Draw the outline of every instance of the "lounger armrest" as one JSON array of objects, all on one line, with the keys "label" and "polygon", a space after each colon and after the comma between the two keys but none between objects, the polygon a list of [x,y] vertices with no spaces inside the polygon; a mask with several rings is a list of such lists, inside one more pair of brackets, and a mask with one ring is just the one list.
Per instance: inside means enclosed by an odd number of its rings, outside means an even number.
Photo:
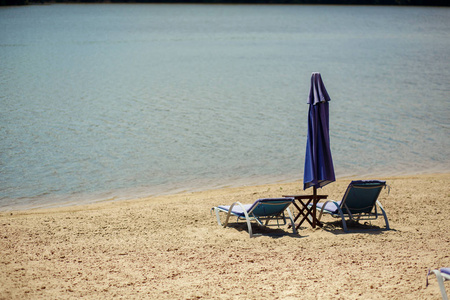
[{"label": "lounger armrest", "polygon": [[[449,269],[447,268],[442,268],[439,270],[433,270],[429,269],[426,280],[426,288],[428,285],[428,278],[432,271],[435,274],[438,282],[442,297],[443,300],[447,300],[448,298],[444,284],[445,279],[446,280],[450,280],[450,277],[447,276],[450,274],[448,274],[446,269]],[[444,270],[444,272],[441,271]]]},{"label": "lounger armrest", "polygon": [[234,206],[237,205],[239,205],[243,211],[244,214],[246,219],[247,224],[250,237],[253,237],[253,235],[250,220],[249,216],[246,209],[245,208],[240,202],[234,202],[230,207],[228,211],[226,219],[224,224],[223,227],[226,227],[228,223],[229,219],[230,216]]},{"label": "lounger armrest", "polygon": [[321,208],[319,216],[317,219],[320,221],[321,218],[326,206],[327,206],[327,204],[331,202],[332,203],[336,206],[336,210],[339,210],[339,205],[341,205],[337,202],[333,200],[329,200],[324,202],[322,207]]}]

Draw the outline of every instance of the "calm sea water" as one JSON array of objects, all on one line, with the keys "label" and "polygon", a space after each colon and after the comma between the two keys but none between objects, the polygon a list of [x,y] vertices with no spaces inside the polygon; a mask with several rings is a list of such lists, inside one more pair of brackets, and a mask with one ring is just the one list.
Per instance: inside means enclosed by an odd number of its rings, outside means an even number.
[{"label": "calm sea water", "polygon": [[337,177],[351,176],[380,177],[391,175],[450,171],[450,8],[348,6],[262,6],[206,5],[50,5],[0,8],[0,202],[0,210],[72,204],[220,187],[302,179],[307,126],[307,99],[311,73],[317,71],[321,73],[332,100],[330,104],[331,143]]}]

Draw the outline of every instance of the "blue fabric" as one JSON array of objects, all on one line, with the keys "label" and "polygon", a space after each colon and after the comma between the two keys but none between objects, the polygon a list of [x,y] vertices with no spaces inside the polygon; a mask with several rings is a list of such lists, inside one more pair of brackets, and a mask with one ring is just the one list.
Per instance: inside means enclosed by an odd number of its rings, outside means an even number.
[{"label": "blue fabric", "polygon": [[441,268],[440,271],[442,273],[446,273],[444,274],[450,275],[450,268]]},{"label": "blue fabric", "polygon": [[[252,204],[243,204],[244,208],[247,213],[253,210],[253,214],[257,216],[267,216],[275,214],[278,214],[286,209],[292,202],[294,198],[265,198],[263,199],[259,199]],[[240,217],[244,217],[245,215],[240,205],[235,205],[232,210],[233,214]],[[218,206],[218,208],[224,211],[229,211],[231,206]],[[285,203],[290,202],[291,203],[285,204],[273,205],[279,203]],[[263,203],[268,203],[272,205],[266,205]]]},{"label": "blue fabric", "polygon": [[[244,217],[245,215],[242,209],[239,205],[235,205],[233,208],[232,212],[234,215]],[[254,204],[245,204],[243,205],[246,211],[248,212],[253,205]],[[218,206],[218,208],[222,210],[227,211],[229,210],[231,206]]]},{"label": "blue fabric", "polygon": [[313,73],[312,72],[310,93],[308,99],[307,104],[311,104],[316,105],[322,102],[327,102],[331,100],[322,80],[320,73]]},{"label": "blue fabric", "polygon": [[[336,205],[332,202],[328,202],[324,203],[317,203],[316,209],[317,208],[318,210],[322,209],[323,206],[325,208],[323,209],[329,212],[334,214],[338,214],[338,209]],[[338,206],[340,206],[341,202],[342,201],[337,201]]]},{"label": "blue fabric", "polygon": [[308,102],[309,106],[308,121],[308,133],[305,158],[304,173],[304,190],[310,187],[320,188],[330,183],[335,181],[335,175],[330,146],[329,131],[329,104],[330,98],[323,83],[320,73],[313,73],[311,79],[311,87]]}]

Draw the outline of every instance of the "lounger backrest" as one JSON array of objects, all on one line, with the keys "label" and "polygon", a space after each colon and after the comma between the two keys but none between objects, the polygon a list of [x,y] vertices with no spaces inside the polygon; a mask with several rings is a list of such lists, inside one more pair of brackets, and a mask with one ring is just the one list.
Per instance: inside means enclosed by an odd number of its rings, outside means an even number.
[{"label": "lounger backrest", "polygon": [[382,189],[386,185],[386,181],[378,181],[372,180],[370,181],[352,181],[349,185],[341,203],[341,208],[344,214],[348,214],[347,207],[351,214],[364,213],[370,213],[375,205],[375,204]]},{"label": "lounger backrest", "polygon": [[257,217],[260,216],[270,216],[277,215],[281,213],[292,203],[293,199],[289,198],[268,198],[266,199],[261,199],[257,200],[249,211],[252,214]]}]

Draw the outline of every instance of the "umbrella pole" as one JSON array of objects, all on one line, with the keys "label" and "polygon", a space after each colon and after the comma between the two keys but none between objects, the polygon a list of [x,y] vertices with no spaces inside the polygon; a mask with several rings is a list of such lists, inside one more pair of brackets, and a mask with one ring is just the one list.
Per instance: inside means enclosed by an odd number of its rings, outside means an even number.
[{"label": "umbrella pole", "polygon": [[[315,216],[316,216],[316,206],[318,201],[317,196],[317,190],[316,186],[313,186],[313,216]],[[311,227],[315,228],[316,226],[316,218],[314,217],[313,220],[313,226]]]}]

